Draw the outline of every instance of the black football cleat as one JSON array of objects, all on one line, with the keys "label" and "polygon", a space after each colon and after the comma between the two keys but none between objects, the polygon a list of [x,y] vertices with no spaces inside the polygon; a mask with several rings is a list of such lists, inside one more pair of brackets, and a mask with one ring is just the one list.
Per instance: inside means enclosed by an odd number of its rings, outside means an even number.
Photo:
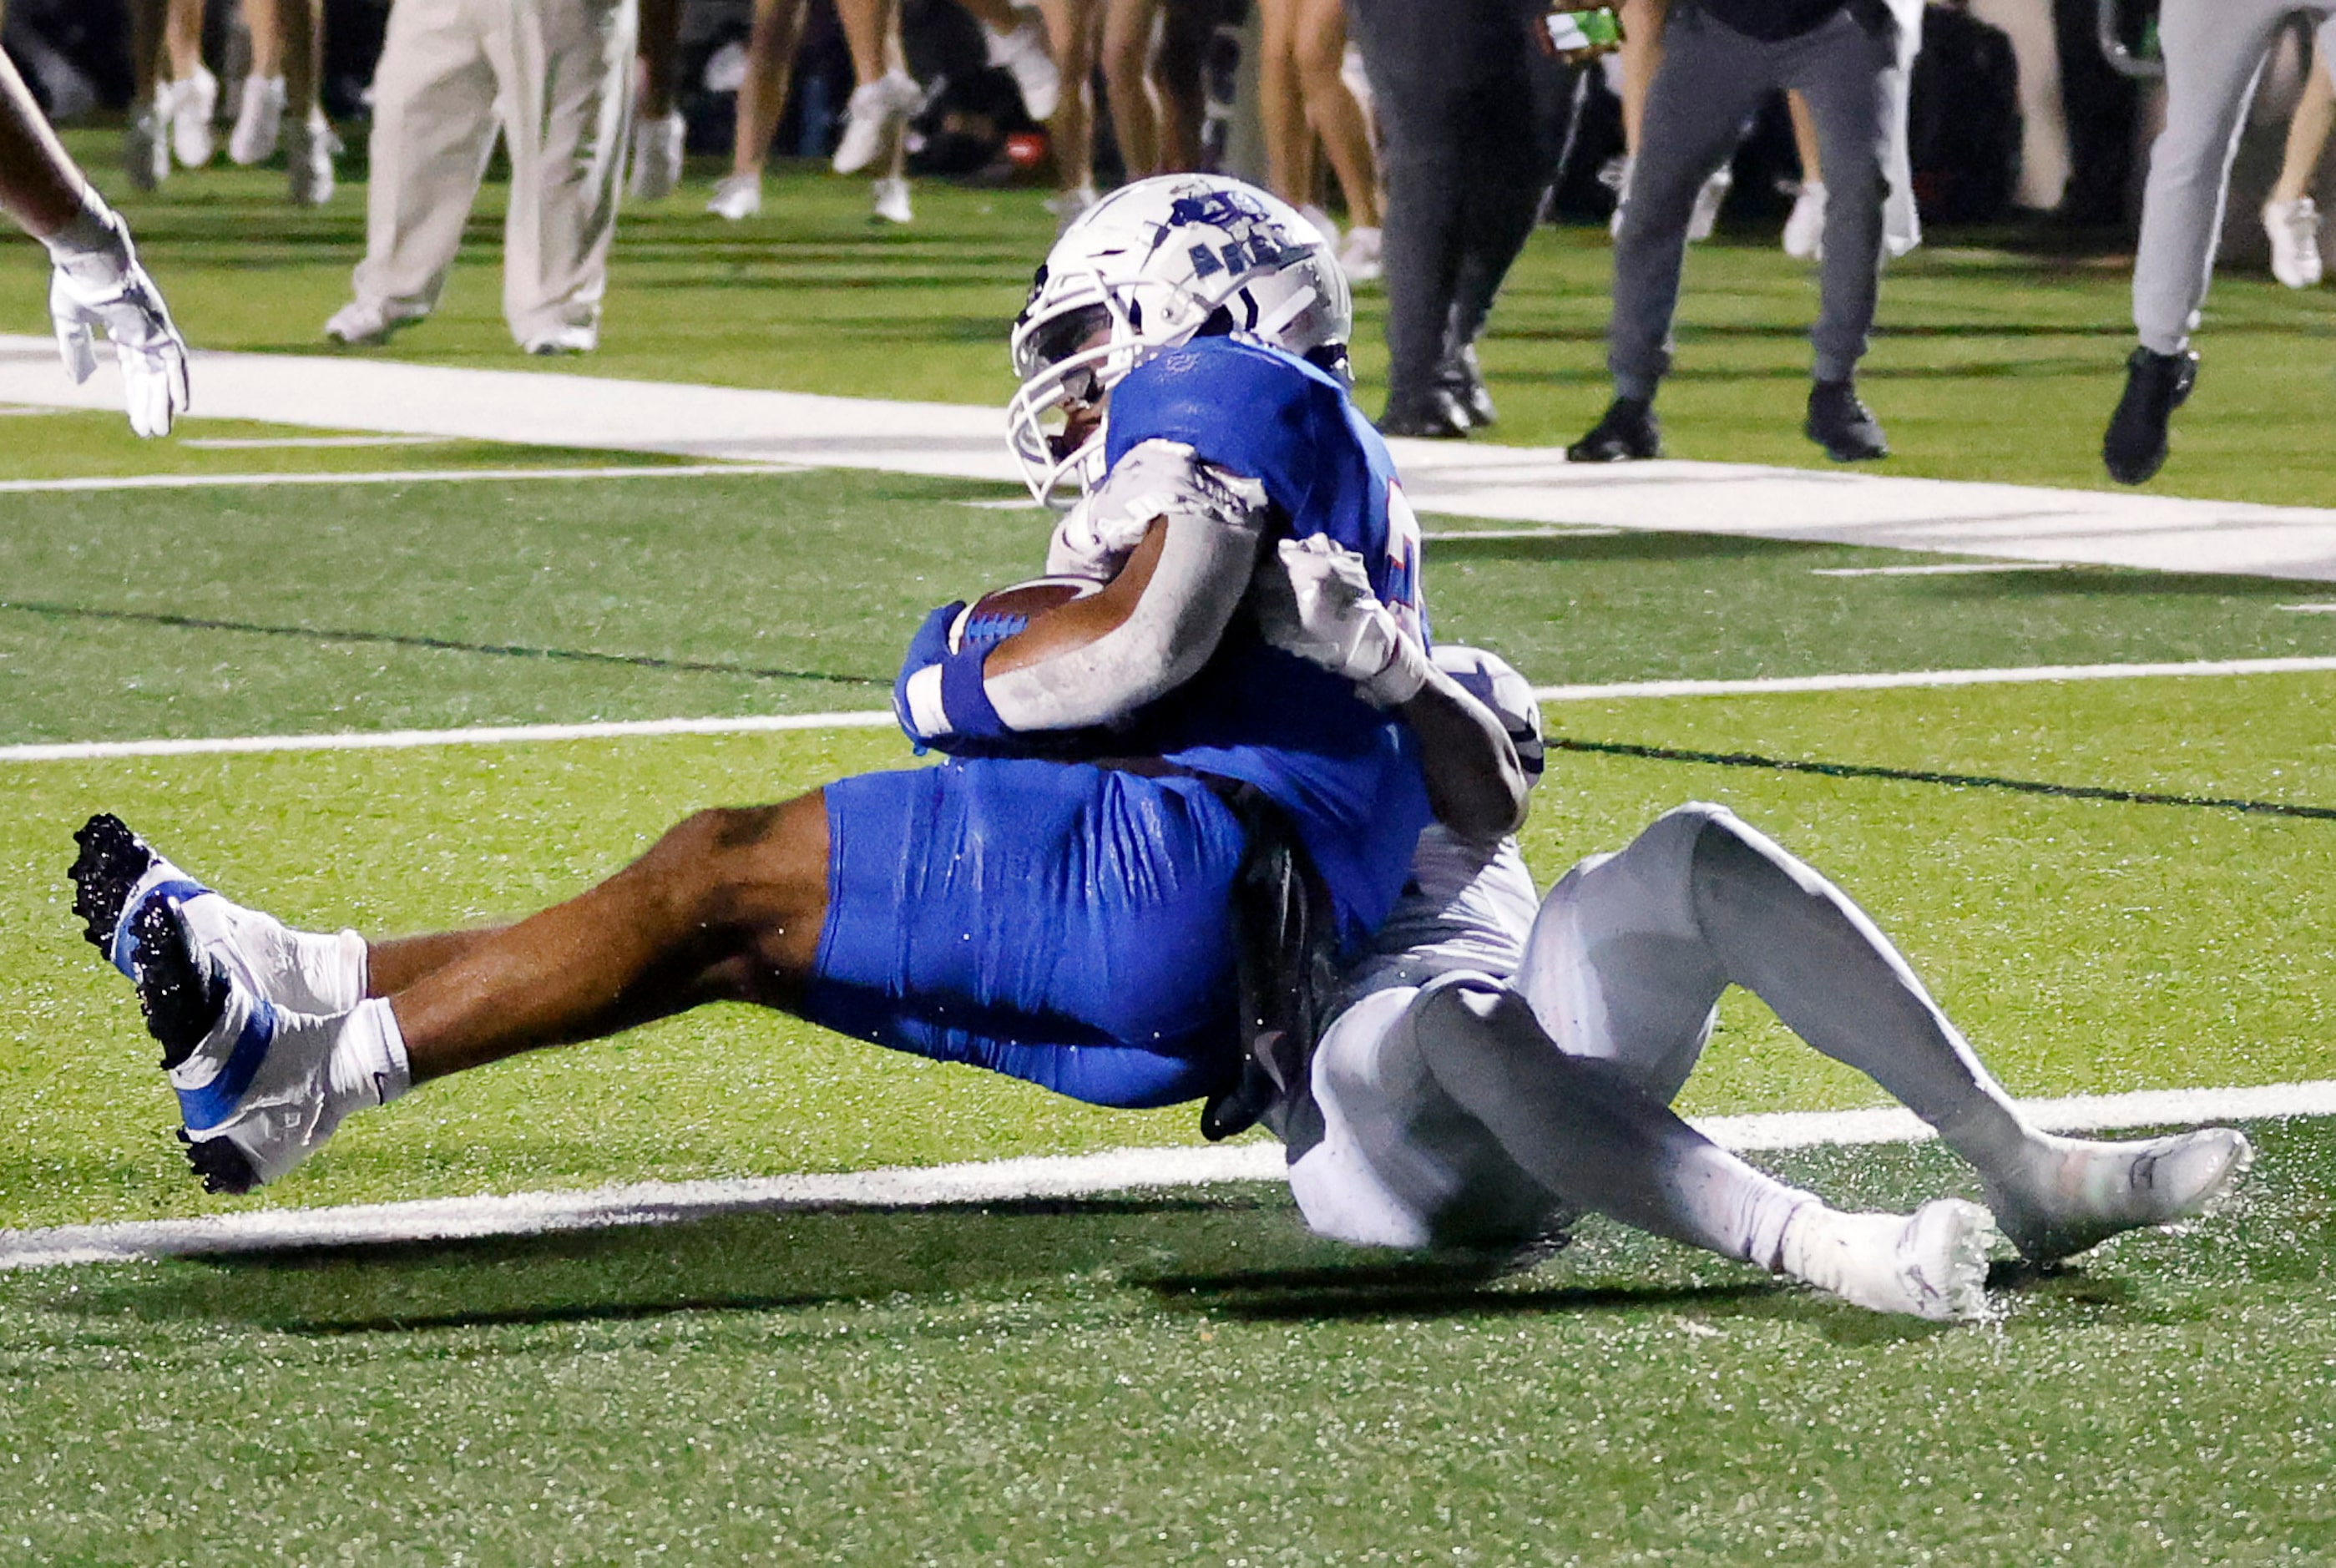
[{"label": "black football cleat", "polygon": [[1870,461],[1885,457],[1890,453],[1884,433],[1873,414],[1857,396],[1853,381],[1815,382],[1809,395],[1804,433],[1823,448],[1830,459],[1841,463]]},{"label": "black football cleat", "polygon": [[1382,435],[1442,440],[1465,439],[1469,426],[1467,416],[1440,385],[1416,396],[1391,397],[1376,427]]},{"label": "black football cleat", "polygon": [[1458,409],[1471,429],[1489,428],[1497,422],[1497,411],[1491,397],[1473,345],[1463,345],[1447,355],[1437,373],[1436,385]]},{"label": "black football cleat", "polygon": [[2165,462],[2168,448],[2168,426],[2173,412],[2185,402],[2195,384],[2199,356],[2190,351],[2164,355],[2138,346],[2127,360],[2128,382],[2104,435],[2103,460],[2108,474],[2120,483],[2138,485],[2153,477]]},{"label": "black football cleat", "polygon": [[1594,427],[1565,450],[1569,463],[1610,463],[1656,459],[1663,455],[1660,428],[1650,401],[1617,396]]},{"label": "black football cleat", "polygon": [[80,851],[68,874],[75,889],[73,912],[83,922],[84,939],[118,964],[122,919],[134,892],[154,865],[156,857],[149,847],[116,816],[100,813],[73,834]]}]

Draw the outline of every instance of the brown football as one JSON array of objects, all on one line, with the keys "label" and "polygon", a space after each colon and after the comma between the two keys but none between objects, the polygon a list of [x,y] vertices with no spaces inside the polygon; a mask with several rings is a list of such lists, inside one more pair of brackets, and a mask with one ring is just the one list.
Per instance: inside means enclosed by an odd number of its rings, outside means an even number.
[{"label": "brown football", "polygon": [[1037,617],[1099,590],[1105,585],[1096,579],[1067,576],[1049,576],[1022,582],[988,593],[967,607],[949,627],[949,645],[952,653],[974,647],[986,647],[1020,632]]}]

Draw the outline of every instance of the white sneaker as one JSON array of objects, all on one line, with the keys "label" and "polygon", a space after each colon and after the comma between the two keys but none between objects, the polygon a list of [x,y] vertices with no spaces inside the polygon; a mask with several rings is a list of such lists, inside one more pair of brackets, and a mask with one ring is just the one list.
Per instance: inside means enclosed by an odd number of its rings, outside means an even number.
[{"label": "white sneaker", "polygon": [[1820,183],[1804,180],[1801,184],[1783,230],[1782,248],[1787,258],[1806,261],[1821,259],[1826,201],[1825,187]]},{"label": "white sneaker", "polygon": [[178,162],[188,169],[198,168],[209,162],[215,149],[211,121],[217,106],[219,86],[216,76],[199,65],[191,78],[171,83],[168,91],[172,145]]},{"label": "white sneaker", "polygon": [[682,171],[686,130],[686,120],[676,111],[661,117],[637,121],[633,126],[628,193],[634,200],[647,201],[663,200],[677,187]]},{"label": "white sneaker", "polygon": [[1299,213],[1320,235],[1325,244],[1335,251],[1340,244],[1340,230],[1337,223],[1325,209],[1309,202],[1299,207]]},{"label": "white sneaker", "polygon": [[237,116],[228,141],[228,156],[232,164],[245,168],[263,162],[274,154],[279,145],[283,116],[287,102],[287,83],[283,76],[263,77],[248,75],[242,86]]},{"label": "white sneaker", "polygon": [[1044,202],[1045,209],[1056,218],[1058,236],[1097,203],[1099,197],[1095,188],[1090,184],[1060,191]]},{"label": "white sneaker", "polygon": [[292,204],[318,208],[329,203],[336,189],[336,158],[343,144],[321,112],[315,112],[303,123],[293,128],[287,139],[288,176],[287,195]]},{"label": "white sneaker", "polygon": [[202,952],[215,954],[269,1002],[307,1012],[333,1013],[352,1009],[365,998],[367,954],[362,939],[348,930],[333,935],[296,930],[268,915],[227,900],[161,856],[115,816],[100,813],[73,834],[79,852],[69,874],[75,890],[73,911],[83,922],[83,936],[124,976],[135,981],[138,949],[133,922],[149,903],[161,900],[178,908],[189,936]]},{"label": "white sneaker", "polygon": [[1622,225],[1632,161],[1625,155],[1615,155],[1601,165],[1597,177],[1600,184],[1614,193],[1615,202],[1609,222],[1610,237],[1619,237]]},{"label": "white sneaker", "polygon": [[884,177],[873,180],[872,219],[889,223],[905,225],[912,221],[910,182],[906,178]]},{"label": "white sneaker", "polygon": [[904,72],[895,70],[853,92],[848,102],[845,126],[831,163],[835,173],[845,174],[859,173],[875,161],[921,101],[920,89]]},{"label": "white sneaker", "polygon": [[2272,248],[2272,271],[2276,279],[2292,289],[2316,287],[2322,279],[2322,263],[2319,247],[2320,220],[2315,203],[2309,196],[2288,202],[2268,201],[2262,210],[2262,219]]},{"label": "white sneaker", "polygon": [[2253,1164],[2253,1148],[2244,1135],[2231,1128],[2208,1128],[2159,1139],[2133,1142],[2105,1142],[2054,1137],[2045,1139],[2034,1165],[2019,1183],[1987,1180],[1989,1203],[2005,1236],[2031,1261],[2046,1262],[2077,1254],[2126,1231],[2170,1223],[2202,1214],[2234,1189]]},{"label": "white sneaker", "polygon": [[1971,1321],[1988,1315],[1985,1285],[1989,1250],[1997,1233],[1986,1210],[1961,1199],[1942,1199],[1925,1203],[1912,1215],[1844,1213],[1816,1202],[1806,1203],[1788,1220],[1783,1238],[1780,1268],[1785,1274],[1874,1310],[1905,1314],[1936,1321]]},{"label": "white sneaker", "polygon": [[131,187],[141,191],[153,190],[167,178],[170,169],[170,156],[163,105],[159,95],[155,102],[135,108],[123,134],[122,157],[125,173]]},{"label": "white sneaker", "polygon": [[394,311],[379,303],[359,298],[343,307],[325,324],[324,334],[328,339],[351,346],[372,346],[385,342],[392,333],[423,317],[423,311]]},{"label": "white sneaker", "polygon": [[1041,123],[1051,119],[1059,102],[1060,73],[1050,53],[1043,19],[1030,13],[1009,33],[997,33],[984,27],[988,64],[1006,69],[1014,79],[1029,119]]},{"label": "white sneaker", "polygon": [[1708,178],[1698,191],[1689,220],[1686,239],[1690,244],[1708,239],[1714,230],[1719,212],[1733,182],[1732,168],[1724,164]]},{"label": "white sneaker", "polygon": [[597,347],[597,324],[564,324],[530,338],[522,345],[526,353],[538,356],[554,356],[593,352]]},{"label": "white sneaker", "polygon": [[758,215],[763,206],[762,178],[759,172],[733,174],[721,178],[706,209],[709,213],[732,221],[741,221]]},{"label": "white sneaker", "polygon": [[1376,227],[1358,227],[1348,231],[1338,253],[1338,263],[1352,285],[1377,281],[1382,276],[1382,230]]}]

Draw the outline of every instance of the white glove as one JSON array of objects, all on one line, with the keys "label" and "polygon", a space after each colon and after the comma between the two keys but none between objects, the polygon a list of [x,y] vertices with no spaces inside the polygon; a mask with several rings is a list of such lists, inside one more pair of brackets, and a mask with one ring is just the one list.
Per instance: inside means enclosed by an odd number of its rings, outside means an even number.
[{"label": "white glove", "polygon": [[112,344],[122,375],[128,415],[134,432],[144,438],[164,435],[190,401],[186,346],[158,289],[138,262],[126,225],[92,191],[85,194],[83,212],[63,229],[45,240],[54,265],[50,306],[60,351],[68,372],[76,383],[86,381],[97,365],[91,328],[101,326]]},{"label": "white glove", "polygon": [[1154,438],[1126,451],[1094,491],[1081,498],[1060,520],[1050,541],[1046,570],[1049,575],[1075,575],[1105,581],[1114,578],[1156,520],[1174,512],[1220,511],[1244,514],[1264,505],[1263,494],[1254,484],[1201,463],[1191,445]]},{"label": "white glove", "polygon": [[1366,698],[1380,707],[1392,707],[1409,700],[1427,680],[1432,667],[1426,652],[1372,590],[1364,558],[1322,536],[1280,541],[1277,560],[1260,569],[1252,595],[1260,629],[1267,642],[1356,682]]}]

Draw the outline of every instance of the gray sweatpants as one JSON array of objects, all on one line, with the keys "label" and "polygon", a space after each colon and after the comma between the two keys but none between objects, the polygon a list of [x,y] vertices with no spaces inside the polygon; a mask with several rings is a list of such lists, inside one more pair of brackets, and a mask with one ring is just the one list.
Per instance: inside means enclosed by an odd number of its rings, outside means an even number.
[{"label": "gray sweatpants", "polygon": [[1713,19],[1689,0],[1671,10],[1663,34],[1663,58],[1650,88],[1615,251],[1609,365],[1621,395],[1649,400],[1671,363],[1671,335],[1690,211],[1703,181],[1734,149],[1742,123],[1767,95],[1786,87],[1801,91],[1815,122],[1827,199],[1818,319],[1812,331],[1817,380],[1848,380],[1865,352],[1878,291],[1890,106],[1903,76],[1896,21],[1881,0],[1855,0],[1801,37],[1769,43],[1751,38]]},{"label": "gray sweatpants", "polygon": [[2159,23],[2167,91],[2166,121],[2152,149],[2133,285],[2134,318],[2141,345],[2158,354],[2175,354],[2185,348],[2209,287],[2237,141],[2270,46],[2286,18],[2300,12],[2319,17],[2318,37],[2321,60],[2336,48],[2336,0],[2164,0]]},{"label": "gray sweatpants", "polygon": [[637,28],[637,0],[395,0],[375,82],[366,254],[355,273],[355,296],[408,316],[426,311],[437,301],[500,128],[511,169],[505,230],[504,316],[522,346],[565,327],[590,327],[598,323],[627,141]]}]

